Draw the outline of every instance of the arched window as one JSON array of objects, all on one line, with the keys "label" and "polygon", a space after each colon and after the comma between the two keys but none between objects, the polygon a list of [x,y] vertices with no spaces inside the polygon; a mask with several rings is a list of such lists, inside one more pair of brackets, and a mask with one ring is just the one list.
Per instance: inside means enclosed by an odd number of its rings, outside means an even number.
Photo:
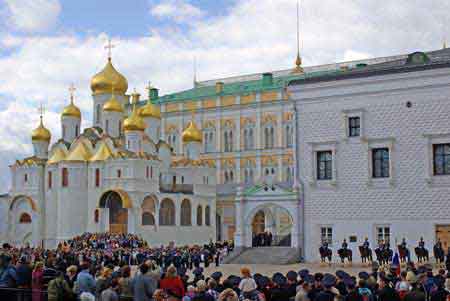
[{"label": "arched window", "polygon": [[69,184],[69,176],[68,169],[66,168],[62,168],[62,187],[67,187]]},{"label": "arched window", "polygon": [[181,204],[181,211],[180,222],[181,226],[190,226],[192,225],[191,220],[191,205],[189,200],[188,199],[184,199]]},{"label": "arched window", "polygon": [[274,129],[272,126],[270,129],[270,148],[273,148],[275,146],[275,142]]},{"label": "arched window", "polygon": [[211,225],[210,216],[210,208],[211,207],[207,206],[205,208],[205,224],[206,226],[210,226]]},{"label": "arched window", "polygon": [[171,226],[175,225],[175,206],[172,200],[170,199],[164,199],[161,204],[159,214],[159,225],[162,226]]},{"label": "arched window", "polygon": [[97,208],[94,212],[94,222],[97,223],[99,222],[99,211]]},{"label": "arched window", "polygon": [[20,215],[19,222],[19,223],[24,224],[28,224],[32,222],[31,216],[27,213],[23,213]]},{"label": "arched window", "polygon": [[149,212],[143,212],[142,217],[142,225],[145,226],[151,226],[155,225],[155,219],[153,214]]},{"label": "arched window", "polygon": [[203,212],[202,207],[200,204],[197,208],[197,224],[198,226],[202,226],[203,222]]},{"label": "arched window", "polygon": [[106,119],[105,124],[105,130],[108,135],[109,133],[109,121],[110,120]]},{"label": "arched window", "polygon": [[77,137],[79,134],[79,127],[77,124],[75,127],[75,136]]},{"label": "arched window", "polygon": [[293,134],[292,127],[288,124],[286,127],[285,136],[286,134],[286,146],[288,147],[292,147],[293,143]]}]

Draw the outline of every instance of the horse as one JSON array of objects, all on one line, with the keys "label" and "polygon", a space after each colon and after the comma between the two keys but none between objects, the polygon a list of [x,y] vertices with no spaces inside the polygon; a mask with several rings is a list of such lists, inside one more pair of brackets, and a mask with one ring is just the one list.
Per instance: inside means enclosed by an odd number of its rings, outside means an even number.
[{"label": "horse", "polygon": [[445,253],[442,247],[436,245],[433,247],[433,251],[436,262],[436,264],[443,264],[445,260]]},{"label": "horse", "polygon": [[378,247],[375,251],[376,256],[380,266],[381,265],[389,264],[389,263],[392,259],[393,255],[393,251],[389,248],[381,249]]},{"label": "horse", "polygon": [[344,264],[345,263],[345,259],[347,258],[350,264],[352,261],[352,251],[349,249],[344,249],[342,248],[338,250],[338,254],[340,258],[342,263]]},{"label": "horse", "polygon": [[321,256],[321,261],[322,263],[326,263],[326,259],[328,259],[329,263],[331,264],[332,257],[332,253],[331,249],[327,247],[322,246],[319,248],[320,258]]},{"label": "horse", "polygon": [[429,259],[429,253],[427,249],[425,248],[420,247],[416,247],[415,250],[416,255],[418,259],[418,262],[421,263],[424,261],[428,261]]},{"label": "horse", "polygon": [[400,260],[401,263],[405,263],[410,261],[410,254],[409,249],[405,247],[400,244],[399,246],[398,244],[398,248]]},{"label": "horse", "polygon": [[361,257],[362,263],[371,262],[373,261],[372,254],[372,250],[369,248],[365,248],[365,247],[361,245],[360,247],[359,245],[359,249]]}]

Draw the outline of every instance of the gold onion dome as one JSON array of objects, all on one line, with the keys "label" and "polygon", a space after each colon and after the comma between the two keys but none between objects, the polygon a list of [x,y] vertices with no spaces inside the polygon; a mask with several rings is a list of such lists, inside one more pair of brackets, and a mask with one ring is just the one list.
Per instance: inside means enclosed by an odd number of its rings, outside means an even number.
[{"label": "gold onion dome", "polygon": [[103,111],[113,112],[117,112],[122,113],[124,112],[123,108],[119,101],[118,101],[114,95],[114,93],[112,93],[112,95],[110,99],[103,105]]},{"label": "gold onion dome", "polygon": [[81,114],[80,109],[76,106],[75,106],[73,102],[73,98],[71,96],[71,100],[69,105],[64,108],[62,113],[61,116],[64,117],[74,117],[80,119],[81,119]]},{"label": "gold onion dome", "polygon": [[113,87],[117,93],[121,94],[121,95],[125,94],[128,88],[128,83],[126,78],[115,69],[111,62],[111,58],[108,58],[108,61],[105,67],[91,79],[91,88],[93,95],[110,93]]},{"label": "gold onion dome", "polygon": [[182,136],[182,141],[186,143],[189,142],[202,142],[202,132],[196,127],[194,122],[192,121],[190,121],[186,129],[183,131]]},{"label": "gold onion dome", "polygon": [[37,128],[32,131],[32,141],[40,141],[49,142],[51,138],[51,134],[49,130],[43,126],[42,115],[40,118],[40,124]]},{"label": "gold onion dome", "polygon": [[134,104],[133,109],[133,110],[130,116],[124,120],[123,125],[124,132],[125,131],[144,131],[146,127],[146,125],[144,121],[139,115],[137,112],[135,105]]},{"label": "gold onion dome", "polygon": [[161,119],[161,115],[160,110],[157,106],[151,103],[150,99],[149,99],[146,104],[141,108],[139,112],[139,116],[143,118],[151,117],[159,119]]}]

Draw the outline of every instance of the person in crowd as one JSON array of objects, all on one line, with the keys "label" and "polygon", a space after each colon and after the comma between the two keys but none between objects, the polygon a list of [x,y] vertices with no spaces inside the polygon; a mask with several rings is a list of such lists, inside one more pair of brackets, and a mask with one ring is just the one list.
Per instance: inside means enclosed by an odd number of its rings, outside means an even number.
[{"label": "person in crowd", "polygon": [[133,294],[133,300],[138,301],[148,301],[152,300],[152,298],[157,288],[157,282],[151,277],[147,274],[148,270],[148,266],[143,262],[139,267],[139,271],[134,277],[131,283]]},{"label": "person in crowd", "polygon": [[77,276],[76,284],[75,285],[75,289],[74,289],[77,294],[80,295],[85,292],[87,293],[94,294],[95,292],[96,287],[96,283],[94,278],[90,273],[89,269],[89,265],[86,261],[80,265],[80,272]]},{"label": "person in crowd", "polygon": [[70,287],[73,291],[75,283],[78,270],[78,267],[75,265],[70,265],[66,270],[65,279]]},{"label": "person in crowd", "polygon": [[[123,266],[120,270],[120,278],[118,279],[119,287],[120,292],[123,297],[128,298],[131,300],[133,296],[132,283],[131,274],[131,270],[130,266],[126,265],[127,266]],[[156,279],[155,282],[157,282]]]},{"label": "person in crowd", "polygon": [[58,301],[67,300],[71,299],[73,295],[73,291],[70,288],[67,282],[64,278],[65,270],[62,266],[57,272],[57,277],[51,280],[48,285],[48,301]]},{"label": "person in crowd", "polygon": [[391,287],[391,278],[387,275],[383,273],[379,276],[378,282],[379,286],[377,295],[378,297],[378,301],[400,301],[400,297],[396,290],[395,289]]},{"label": "person in crowd", "polygon": [[21,256],[19,262],[16,266],[17,281],[16,284],[17,288],[26,289],[30,288],[31,287],[32,277],[32,268],[28,262],[26,256]]},{"label": "person in crowd", "polygon": [[239,297],[238,296],[234,290],[230,288],[228,288],[221,292],[221,293],[219,296],[218,301],[239,301]]},{"label": "person in crowd", "polygon": [[203,280],[199,280],[196,284],[196,293],[192,299],[192,301],[215,301],[215,298],[211,295],[207,293],[207,285],[205,281]]},{"label": "person in crowd", "polygon": [[35,264],[32,274],[32,301],[43,301],[44,294],[43,292],[44,286],[43,273],[44,265],[42,261],[37,261]]},{"label": "person in crowd", "polygon": [[411,290],[405,295],[404,300],[405,301],[426,301],[426,296],[424,292],[424,291],[419,288],[417,276],[411,271],[410,270],[407,274],[406,279],[411,287]]},{"label": "person in crowd", "polygon": [[185,293],[184,283],[181,279],[181,277],[177,275],[177,271],[175,267],[176,266],[170,265],[172,266],[169,266],[165,274],[164,273],[164,277],[160,282],[160,288],[164,290],[164,292],[168,295],[174,300],[181,300]]},{"label": "person in crowd", "polygon": [[108,284],[108,285],[107,289],[103,290],[100,296],[99,301],[119,301],[120,286],[117,278],[113,278]]},{"label": "person in crowd", "polygon": [[107,289],[110,285],[109,285],[112,279],[111,277],[113,272],[110,268],[106,267],[104,267],[101,271],[99,277],[97,277],[96,282],[96,287],[95,294],[97,299],[99,299],[101,295],[102,292]]}]

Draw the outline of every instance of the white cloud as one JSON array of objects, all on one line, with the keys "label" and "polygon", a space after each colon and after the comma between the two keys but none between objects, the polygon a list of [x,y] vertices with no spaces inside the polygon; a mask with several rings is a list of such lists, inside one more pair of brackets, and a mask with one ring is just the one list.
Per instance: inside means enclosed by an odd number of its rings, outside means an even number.
[{"label": "white cloud", "polygon": [[37,32],[45,30],[51,27],[56,22],[61,10],[61,6],[58,0],[5,0],[7,11],[6,12],[9,16],[8,20],[10,25],[19,30],[27,32]]},{"label": "white cloud", "polygon": [[[293,67],[296,51],[295,38],[295,0],[241,0],[228,10],[226,15],[196,21],[195,25],[180,33],[177,26],[163,30],[153,29],[151,35],[126,39],[111,37],[116,47],[113,52],[113,64],[128,78],[130,90],[135,86],[141,94],[145,93],[144,86],[149,80],[165,93],[192,87],[193,58],[197,56],[199,80]],[[83,110],[83,126],[90,126],[92,105],[89,86],[90,78],[104,66],[107,57],[103,48],[107,39],[106,34],[92,35],[82,38],[66,34],[51,36],[16,36],[12,34],[0,37],[0,45],[11,50],[0,57],[0,106],[4,111],[0,113],[0,175],[8,175],[7,166],[15,159],[31,154],[30,131],[37,125],[38,117],[36,109],[41,101],[48,109],[45,119],[55,138],[60,136],[59,114],[68,101],[68,87],[73,81],[77,87],[76,102]],[[450,28],[450,18],[445,18],[444,12],[450,10],[450,2],[432,3],[412,0],[405,3],[389,2],[389,7],[380,6],[378,0],[368,0],[363,2],[332,0],[322,0],[319,5],[317,1],[302,1],[302,15],[303,61],[306,66],[369,57],[392,55],[420,50],[440,49],[444,28]],[[4,181],[0,180],[0,192],[5,190]]]},{"label": "white cloud", "polygon": [[174,22],[182,23],[200,18],[205,15],[204,11],[186,1],[182,0],[166,0],[151,7],[150,12],[153,16],[163,19],[170,19],[176,21]]}]

